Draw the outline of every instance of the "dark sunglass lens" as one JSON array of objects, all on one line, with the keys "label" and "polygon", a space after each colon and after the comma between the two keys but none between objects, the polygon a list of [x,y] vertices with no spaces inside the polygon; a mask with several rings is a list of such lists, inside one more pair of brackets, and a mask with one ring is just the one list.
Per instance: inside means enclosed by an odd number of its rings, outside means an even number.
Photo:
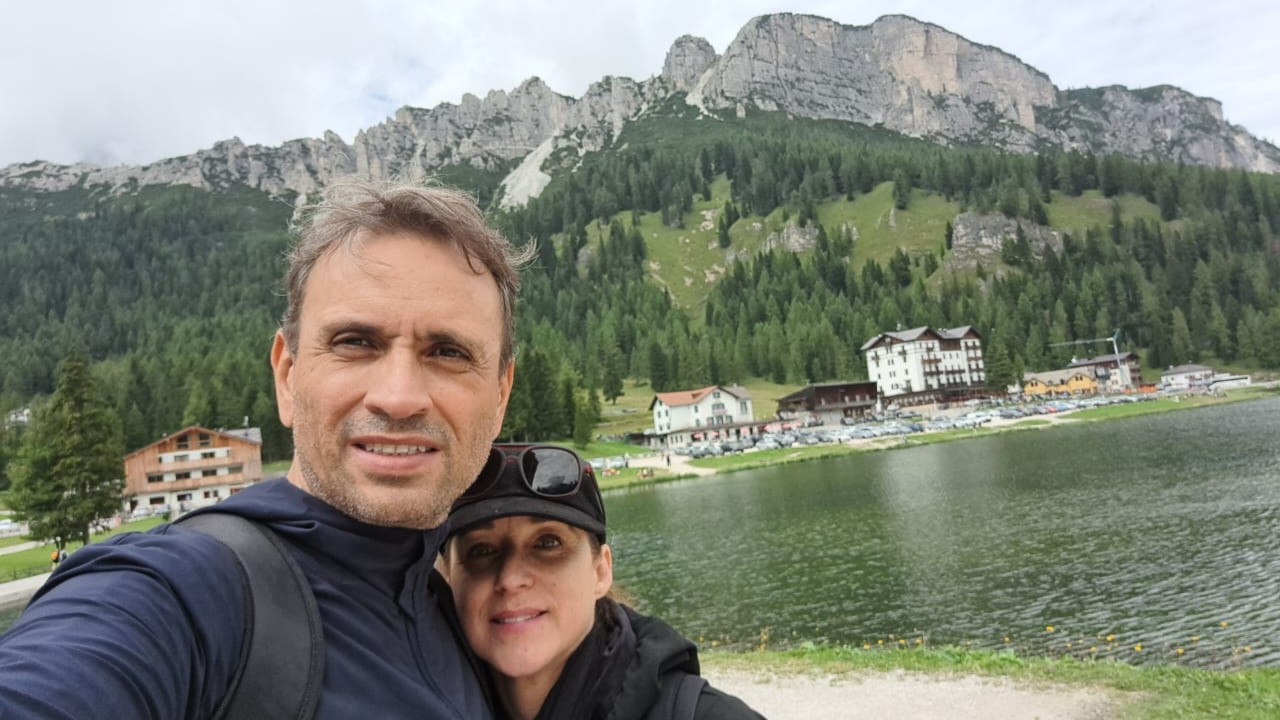
[{"label": "dark sunglass lens", "polygon": [[572,494],[578,489],[580,470],[577,459],[570,451],[554,448],[534,448],[525,453],[523,460],[525,476],[530,488],[536,493],[548,496],[560,496]]},{"label": "dark sunglass lens", "polygon": [[502,471],[506,457],[499,448],[492,448],[489,457],[477,478],[469,488],[463,493],[462,500],[470,500],[483,496],[492,488]]}]

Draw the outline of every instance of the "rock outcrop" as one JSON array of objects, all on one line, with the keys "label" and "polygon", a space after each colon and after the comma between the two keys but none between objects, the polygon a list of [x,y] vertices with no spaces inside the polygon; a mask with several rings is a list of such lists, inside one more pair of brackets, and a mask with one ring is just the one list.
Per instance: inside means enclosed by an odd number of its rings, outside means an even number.
[{"label": "rock outcrop", "polygon": [[840,120],[880,127],[943,144],[980,144],[1024,153],[1045,144],[1068,149],[1265,172],[1280,172],[1280,149],[1225,121],[1220,103],[1168,86],[1134,90],[1120,87],[1059,91],[1046,75],[1002,50],[974,43],[943,28],[900,15],[882,17],[868,26],[849,26],[815,16],[782,14],[758,17],[748,22],[721,56],[704,39],[685,35],[674,41],[659,76],[643,81],[608,76],[591,86],[580,100],[557,93],[535,76],[509,92],[499,90],[426,109],[403,107],[390,119],[359,132],[350,145],[330,131],[323,138],[291,140],[278,147],[247,145],[234,138],[195,153],[139,167],[102,167],[31,162],[0,168],[0,184],[46,190],[101,186],[121,191],[152,184],[184,184],[211,189],[241,183],[273,194],[312,193],[334,176],[358,171],[378,177],[424,177],[445,166],[467,164],[480,169],[512,172],[503,185],[503,205],[521,204],[539,193],[555,171],[572,169],[581,155],[608,147],[628,124],[657,104],[677,96],[707,112],[740,115],[752,110],[779,111],[798,117]]},{"label": "rock outcrop", "polygon": [[703,38],[685,35],[677,39],[669,50],[664,61],[661,77],[674,91],[687,93],[694,88],[700,78],[716,61],[718,57],[714,49],[708,41]]},{"label": "rock outcrop", "polygon": [[1048,77],[999,50],[977,45],[939,27],[901,16],[889,16],[863,27],[845,26],[823,18],[801,15],[772,15],[752,19],[732,42],[701,89],[702,107],[743,111],[750,107],[813,118],[842,120],[881,126],[912,136],[948,141],[972,138],[981,133],[990,133],[989,143],[1026,150],[1035,140],[1035,106],[1054,104],[1057,92]]},{"label": "rock outcrop", "polygon": [[1062,233],[1037,225],[1025,219],[1014,219],[999,215],[966,212],[958,215],[954,220],[951,251],[946,255],[945,270],[972,270],[980,264],[989,268],[1000,260],[1002,251],[1006,243],[1015,242],[1020,227],[1029,244],[1034,257],[1041,258],[1048,249],[1060,254],[1063,247]]}]

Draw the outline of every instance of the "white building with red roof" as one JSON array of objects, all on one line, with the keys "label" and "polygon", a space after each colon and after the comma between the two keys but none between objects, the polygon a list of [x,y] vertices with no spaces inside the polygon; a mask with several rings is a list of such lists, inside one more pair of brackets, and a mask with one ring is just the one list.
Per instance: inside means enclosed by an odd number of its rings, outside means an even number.
[{"label": "white building with red roof", "polygon": [[733,435],[729,431],[736,427],[754,422],[754,413],[750,392],[739,386],[708,386],[701,389],[659,393],[654,396],[649,407],[653,417],[654,435],[665,438],[667,445],[682,445],[704,437]]}]

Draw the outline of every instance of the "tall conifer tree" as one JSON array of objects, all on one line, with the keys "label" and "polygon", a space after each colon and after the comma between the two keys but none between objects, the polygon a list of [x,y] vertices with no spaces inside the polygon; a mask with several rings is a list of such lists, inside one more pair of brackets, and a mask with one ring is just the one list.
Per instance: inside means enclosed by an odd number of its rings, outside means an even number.
[{"label": "tall conifer tree", "polygon": [[119,422],[82,356],[72,355],[58,369],[56,389],[48,406],[38,411],[11,466],[13,486],[10,502],[20,518],[28,522],[30,538],[37,541],[54,540],[60,550],[73,538],[88,544],[91,526],[98,520],[119,512],[122,506],[123,474],[123,447]]}]

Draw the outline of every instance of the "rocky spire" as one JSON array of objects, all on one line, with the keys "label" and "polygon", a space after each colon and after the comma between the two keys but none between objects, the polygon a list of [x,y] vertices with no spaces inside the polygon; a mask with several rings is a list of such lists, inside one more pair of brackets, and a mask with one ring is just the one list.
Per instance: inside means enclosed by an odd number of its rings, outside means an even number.
[{"label": "rocky spire", "polygon": [[666,55],[661,76],[673,90],[686,93],[692,89],[701,75],[717,61],[718,57],[712,45],[706,39],[689,35],[683,35],[674,42]]}]

